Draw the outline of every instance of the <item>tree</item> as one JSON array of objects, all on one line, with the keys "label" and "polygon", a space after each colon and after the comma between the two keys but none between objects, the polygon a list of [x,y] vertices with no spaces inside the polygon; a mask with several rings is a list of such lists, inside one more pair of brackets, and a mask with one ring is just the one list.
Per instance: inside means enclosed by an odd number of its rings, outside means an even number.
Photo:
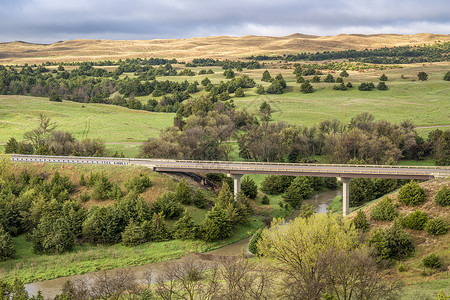
[{"label": "tree", "polygon": [[244,91],[241,87],[240,87],[236,89],[235,93],[235,97],[243,97],[245,96]]},{"label": "tree", "polygon": [[444,186],[437,192],[434,199],[436,203],[440,205],[441,206],[450,206],[450,188],[449,188],[446,186]]},{"label": "tree", "polygon": [[314,191],[311,185],[311,181],[308,177],[300,176],[294,179],[290,185],[286,190],[283,196],[283,200],[292,208],[299,208],[303,200],[311,196]]},{"label": "tree", "polygon": [[206,87],[207,85],[211,83],[210,79],[207,77],[205,77],[201,82],[202,85]]},{"label": "tree", "polygon": [[357,211],[357,215],[356,216],[353,220],[352,223],[356,229],[363,230],[361,231],[366,231],[369,229],[370,225],[367,219],[366,215],[364,211],[360,209],[360,210]]},{"label": "tree", "polygon": [[428,78],[428,74],[426,72],[422,71],[417,74],[419,80],[422,81],[427,81]]},{"label": "tree", "polygon": [[450,81],[450,71],[449,71],[444,75],[443,80],[448,81]]},{"label": "tree", "polygon": [[262,81],[269,82],[273,79],[272,78],[269,72],[267,71],[269,70],[265,70],[263,73],[261,80]]},{"label": "tree", "polygon": [[181,218],[174,224],[173,229],[174,235],[173,233],[174,238],[183,239],[193,239],[196,237],[197,233],[197,227],[194,223],[192,217],[189,213],[187,209],[185,209],[183,217]]},{"label": "tree", "polygon": [[5,261],[3,260],[11,259],[15,253],[15,251],[11,238],[10,234],[4,230],[3,226],[0,223],[0,261]]},{"label": "tree", "polygon": [[305,78],[303,76],[299,75],[297,75],[296,80],[297,83],[301,83],[305,82]]},{"label": "tree", "polygon": [[8,142],[5,146],[5,153],[17,153],[18,151],[19,145],[17,141],[13,136],[12,138],[10,138]]},{"label": "tree", "polygon": [[173,196],[173,200],[181,203],[185,205],[189,205],[192,204],[192,190],[185,179],[184,178],[177,184],[176,188],[175,193]]},{"label": "tree", "polygon": [[45,253],[49,254],[56,253],[61,253],[72,250],[74,243],[74,237],[70,228],[66,222],[63,218],[57,218],[56,220],[54,216],[44,216],[40,221],[37,227],[31,232],[30,239],[33,244],[33,249],[35,253]]},{"label": "tree", "polygon": [[405,227],[410,229],[419,230],[423,230],[425,225],[426,224],[428,220],[428,216],[423,212],[419,210],[413,211],[415,212],[410,213],[401,220],[401,224]]},{"label": "tree", "polygon": [[[320,76],[315,75],[311,80],[312,83],[316,83],[320,82],[321,79]],[[301,82],[303,83],[306,81],[304,80]]]},{"label": "tree", "polygon": [[313,91],[313,87],[310,83],[309,80],[307,80],[303,83],[302,84],[300,88],[300,91],[303,93],[312,93]]},{"label": "tree", "polygon": [[280,82],[277,80],[273,80],[271,84],[267,89],[266,92],[269,94],[282,94],[284,91],[284,89]]},{"label": "tree", "polygon": [[228,183],[224,181],[222,185],[222,187],[218,195],[217,201],[216,202],[216,206],[222,207],[223,208],[227,207],[227,205],[232,204],[234,201],[234,196],[232,192]]},{"label": "tree", "polygon": [[331,83],[335,82],[335,80],[333,76],[332,76],[329,72],[324,80],[324,82],[328,82]]},{"label": "tree", "polygon": [[382,81],[388,81],[388,78],[384,73],[380,76],[379,80]]},{"label": "tree", "polygon": [[349,76],[348,72],[344,69],[339,75],[341,77],[348,77]]},{"label": "tree", "polygon": [[242,179],[241,184],[241,190],[244,194],[246,196],[251,199],[255,199],[257,195],[257,186],[252,178],[248,176],[246,176]]},{"label": "tree", "polygon": [[381,259],[394,259],[398,260],[408,257],[414,253],[415,248],[411,238],[402,228],[399,222],[394,222],[394,224],[385,230],[381,228],[376,228],[371,234],[369,240],[369,244],[374,247],[377,256]]},{"label": "tree", "polygon": [[377,89],[380,90],[388,90],[388,88],[386,84],[382,81],[380,81],[377,85]]},{"label": "tree", "polygon": [[411,182],[401,187],[398,194],[398,201],[399,201],[404,204],[410,206],[414,206],[419,204],[425,201],[426,197],[424,190],[420,187],[418,183],[414,181]]},{"label": "tree", "polygon": [[325,271],[327,266],[321,258],[331,249],[348,251],[347,250],[354,249],[358,242],[358,231],[343,221],[341,216],[329,214],[315,214],[308,218],[297,218],[285,223],[283,219],[275,219],[271,227],[264,229],[260,240],[258,243],[258,251],[262,256],[272,258],[281,264],[285,271],[280,281],[282,285],[282,290],[287,299],[319,299],[326,289],[326,282]]},{"label": "tree", "polygon": [[395,219],[397,217],[398,213],[397,209],[396,208],[393,203],[392,199],[386,196],[378,202],[372,210],[371,213],[371,218],[375,220],[391,221]]},{"label": "tree", "polygon": [[235,77],[234,71],[232,69],[228,69],[224,71],[223,75],[224,75],[226,79],[231,79]]},{"label": "tree", "polygon": [[270,120],[272,111],[270,105],[265,101],[262,103],[261,104],[259,110],[261,117],[261,118],[263,122],[267,122]]},{"label": "tree", "polygon": [[131,219],[128,224],[125,228],[121,235],[122,237],[122,244],[126,246],[135,246],[143,243],[147,240],[145,239],[146,235],[144,231],[140,225],[135,223],[133,219]]},{"label": "tree", "polygon": [[50,93],[49,98],[50,101],[58,102],[62,102],[62,98],[61,97],[56,90],[52,90]]},{"label": "tree", "polygon": [[224,239],[231,236],[233,227],[231,221],[223,209],[219,206],[215,206],[212,210],[207,213],[201,225],[201,234],[202,238],[206,241],[214,241]]},{"label": "tree", "polygon": [[342,77],[337,77],[336,79],[336,83],[343,83],[344,82]]},{"label": "tree", "polygon": [[264,87],[260,84],[259,83],[256,87],[256,93],[259,94],[264,94],[265,92],[265,91]]}]

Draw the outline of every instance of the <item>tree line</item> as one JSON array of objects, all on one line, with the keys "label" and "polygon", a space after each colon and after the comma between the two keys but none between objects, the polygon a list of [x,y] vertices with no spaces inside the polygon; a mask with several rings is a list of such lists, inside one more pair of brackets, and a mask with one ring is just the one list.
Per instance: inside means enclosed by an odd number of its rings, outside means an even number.
[{"label": "tree line", "polygon": [[347,59],[350,61],[359,61],[364,63],[385,64],[402,64],[428,62],[448,61],[449,57],[450,42],[444,42],[442,43],[435,43],[431,45],[415,46],[402,46],[389,48],[387,47],[376,49],[354,50],[332,51],[328,51],[312,53],[306,53],[292,54],[273,56],[261,55],[248,57],[248,59],[259,61],[272,60],[295,61],[316,61],[336,59]]}]

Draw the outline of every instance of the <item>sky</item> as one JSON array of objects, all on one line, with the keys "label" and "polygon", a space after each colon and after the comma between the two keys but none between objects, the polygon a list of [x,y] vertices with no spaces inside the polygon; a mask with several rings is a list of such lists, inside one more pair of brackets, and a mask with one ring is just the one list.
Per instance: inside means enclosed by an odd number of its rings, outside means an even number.
[{"label": "sky", "polygon": [[168,38],[184,38],[225,35],[234,36],[256,35],[277,36],[284,36],[296,33],[318,35],[394,33],[398,34],[431,33],[450,34],[450,0],[336,0],[332,1],[326,0],[195,0],[0,0],[0,42],[19,41],[46,43],[74,39],[102,39],[125,40]]}]

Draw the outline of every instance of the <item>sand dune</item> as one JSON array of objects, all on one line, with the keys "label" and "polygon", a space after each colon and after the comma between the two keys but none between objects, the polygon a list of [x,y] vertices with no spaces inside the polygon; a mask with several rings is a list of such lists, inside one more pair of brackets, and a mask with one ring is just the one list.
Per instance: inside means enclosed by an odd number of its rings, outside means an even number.
[{"label": "sand dune", "polygon": [[117,41],[113,40],[69,40],[46,45],[21,42],[0,43],[0,63],[5,64],[40,63],[48,61],[69,61],[117,59],[122,58],[151,57],[174,58],[186,61],[196,58],[205,57],[221,59],[236,59],[258,54],[275,55],[303,52],[334,51],[350,49],[355,49],[359,50],[398,46],[429,44],[439,41],[450,41],[450,35],[424,33],[411,35],[385,34],[368,35],[354,34],[342,34],[335,36],[316,36],[297,33],[283,37],[257,36],[252,35],[240,37],[221,36],[181,39],[163,39],[130,41],[126,40]]}]

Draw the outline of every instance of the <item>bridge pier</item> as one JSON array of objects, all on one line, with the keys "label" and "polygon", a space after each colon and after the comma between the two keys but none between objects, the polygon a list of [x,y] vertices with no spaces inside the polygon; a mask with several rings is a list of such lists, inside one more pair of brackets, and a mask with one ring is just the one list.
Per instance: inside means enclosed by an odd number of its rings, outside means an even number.
[{"label": "bridge pier", "polygon": [[342,197],[343,203],[343,216],[346,216],[349,212],[349,183],[351,179],[352,178],[344,177],[340,177],[337,179],[343,183],[343,193]]},{"label": "bridge pier", "polygon": [[228,174],[226,175],[234,180],[234,197],[236,198],[237,195],[241,189],[241,183],[240,179],[241,179],[243,175],[241,174]]}]

